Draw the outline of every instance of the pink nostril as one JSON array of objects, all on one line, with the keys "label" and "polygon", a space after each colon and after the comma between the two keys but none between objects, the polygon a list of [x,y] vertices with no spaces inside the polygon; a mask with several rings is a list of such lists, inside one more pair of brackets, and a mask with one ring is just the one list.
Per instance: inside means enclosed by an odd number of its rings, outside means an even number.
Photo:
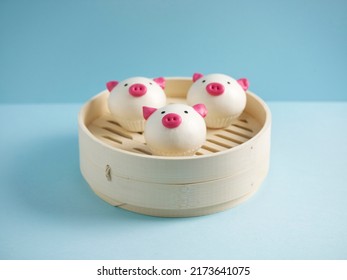
[{"label": "pink nostril", "polygon": [[167,128],[174,128],[178,127],[181,123],[182,122],[182,118],[177,114],[173,113],[170,113],[166,115],[162,118],[162,124]]},{"label": "pink nostril", "polygon": [[136,84],[132,84],[134,85],[130,86],[129,91],[130,94],[135,97],[140,97],[144,95],[147,91],[147,89],[145,85],[138,83]]},{"label": "pink nostril", "polygon": [[222,84],[214,82],[215,83],[209,83],[206,87],[207,92],[211,95],[213,96],[217,96],[222,94],[223,92],[224,94],[224,86]]}]

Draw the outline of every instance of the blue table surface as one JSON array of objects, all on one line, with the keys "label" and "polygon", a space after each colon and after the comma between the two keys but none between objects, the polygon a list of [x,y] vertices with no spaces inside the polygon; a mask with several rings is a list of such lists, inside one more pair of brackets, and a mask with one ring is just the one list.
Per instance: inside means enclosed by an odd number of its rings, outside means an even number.
[{"label": "blue table surface", "polygon": [[212,215],[190,218],[160,218],[141,215],[111,206],[96,196],[82,177],[79,168],[78,133],[77,115],[82,104],[0,105],[0,119],[2,130],[0,141],[0,259],[347,259],[347,103],[281,102],[268,102],[273,116],[270,172],[258,192],[247,201],[232,209]]}]

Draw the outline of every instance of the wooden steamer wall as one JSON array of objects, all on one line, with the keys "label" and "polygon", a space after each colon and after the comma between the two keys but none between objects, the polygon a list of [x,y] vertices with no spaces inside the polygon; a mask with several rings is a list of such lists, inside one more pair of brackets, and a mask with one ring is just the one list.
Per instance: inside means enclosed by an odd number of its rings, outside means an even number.
[{"label": "wooden steamer wall", "polygon": [[[245,200],[257,190],[268,173],[270,152],[271,114],[266,104],[254,94],[247,92],[247,104],[244,112],[236,122],[224,129],[208,129],[206,142],[194,156],[186,157],[169,157],[153,156],[147,148],[142,133],[133,133],[124,129],[112,119],[107,107],[108,92],[104,91],[85,104],[79,113],[79,131],[80,165],[82,174],[94,192],[104,200],[112,205],[143,214],[168,217],[182,217],[204,215],[224,210],[234,206]],[[169,103],[184,103],[186,94],[192,82],[190,78],[167,78],[165,91],[167,95]]]}]

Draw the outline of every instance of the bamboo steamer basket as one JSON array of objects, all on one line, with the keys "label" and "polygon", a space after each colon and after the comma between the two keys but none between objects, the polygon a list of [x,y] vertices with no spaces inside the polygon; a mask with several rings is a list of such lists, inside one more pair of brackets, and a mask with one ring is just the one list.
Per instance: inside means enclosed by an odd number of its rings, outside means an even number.
[{"label": "bamboo steamer basket", "polygon": [[[153,216],[172,217],[184,217],[205,215],[225,210],[234,206],[244,201],[256,192],[268,173],[270,154],[271,112],[263,100],[254,94],[248,91],[246,108],[242,115],[228,127],[223,129],[208,129],[206,142],[194,156],[174,157],[155,156],[151,154],[146,144],[142,133],[129,132],[113,120],[107,106],[108,91],[103,91],[84,105],[78,116],[79,132],[80,166],[82,175],[96,194],[111,205],[135,212]],[[187,92],[192,83],[191,78],[166,78],[166,86],[165,91],[169,103],[184,103]]]}]

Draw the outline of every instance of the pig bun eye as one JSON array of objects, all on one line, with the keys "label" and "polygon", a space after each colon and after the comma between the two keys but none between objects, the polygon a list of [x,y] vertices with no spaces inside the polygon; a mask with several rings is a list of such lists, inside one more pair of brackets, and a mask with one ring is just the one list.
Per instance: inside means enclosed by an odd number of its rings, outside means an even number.
[{"label": "pig bun eye", "polygon": [[202,80],[202,83],[205,83],[206,81],[207,80]]},{"label": "pig bun eye", "polygon": [[184,113],[187,114],[188,114],[188,111],[185,110]]},{"label": "pig bun eye", "polygon": [[127,85],[128,87],[128,83],[127,83],[123,85],[126,87]]},{"label": "pig bun eye", "polygon": [[149,82],[150,85],[152,85],[152,82]]},{"label": "pig bun eye", "polygon": [[165,112],[166,111],[162,111],[161,114],[164,114]]},{"label": "pig bun eye", "polygon": [[230,84],[231,84],[229,80],[227,83]]}]

